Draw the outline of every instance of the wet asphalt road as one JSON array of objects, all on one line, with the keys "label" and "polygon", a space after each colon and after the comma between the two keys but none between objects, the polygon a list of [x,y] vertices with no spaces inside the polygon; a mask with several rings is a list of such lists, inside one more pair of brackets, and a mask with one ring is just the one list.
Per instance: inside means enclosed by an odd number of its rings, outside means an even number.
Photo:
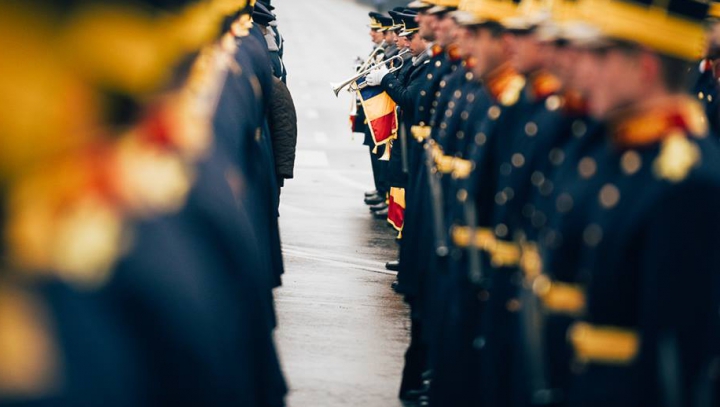
[{"label": "wet asphalt road", "polygon": [[280,29],[286,40],[285,62],[289,71],[288,84],[295,100],[299,123],[298,153],[294,179],[287,182],[281,197],[281,227],[286,268],[283,287],[276,291],[279,326],[276,337],[285,373],[291,388],[288,407],[362,406],[367,407],[400,407],[397,395],[404,351],[409,337],[406,305],[389,287],[395,276],[384,269],[384,262],[397,256],[395,234],[384,221],[373,219],[362,200],[364,191],[372,189],[372,178],[367,147],[362,145],[362,135],[351,136],[348,124],[350,97],[345,91],[336,99],[330,88],[329,82],[343,80],[352,74],[352,64],[356,56],[368,54],[371,49],[367,26],[367,6],[348,0],[275,0]]}]

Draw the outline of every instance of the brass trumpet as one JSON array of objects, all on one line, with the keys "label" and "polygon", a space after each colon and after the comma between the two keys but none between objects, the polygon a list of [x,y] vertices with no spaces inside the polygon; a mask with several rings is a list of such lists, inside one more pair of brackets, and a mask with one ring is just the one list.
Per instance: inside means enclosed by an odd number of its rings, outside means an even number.
[{"label": "brass trumpet", "polygon": [[384,54],[387,43],[384,39],[372,52],[363,64],[358,67],[357,71],[363,71],[376,62],[377,58],[381,53]]},{"label": "brass trumpet", "polygon": [[[404,56],[411,50],[407,49],[394,56],[369,66],[366,66],[353,76],[344,81],[336,83],[331,83],[332,90],[338,98],[340,91],[356,82],[360,79],[368,75],[372,71],[383,65],[393,63],[393,67],[388,71],[391,73],[395,72],[402,68],[404,64]],[[367,84],[363,82],[362,84],[350,88],[349,90],[354,91],[360,90],[366,88]],[[395,64],[399,64],[396,67]]]}]

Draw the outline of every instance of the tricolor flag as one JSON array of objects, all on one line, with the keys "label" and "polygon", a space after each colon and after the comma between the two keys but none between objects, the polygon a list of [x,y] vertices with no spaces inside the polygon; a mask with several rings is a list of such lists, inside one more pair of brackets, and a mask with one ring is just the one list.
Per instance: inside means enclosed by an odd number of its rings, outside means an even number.
[{"label": "tricolor flag", "polygon": [[[396,104],[388,94],[380,87],[368,87],[359,90],[359,94],[361,102],[372,137],[376,146],[384,144],[388,142],[395,137],[398,130],[398,121]],[[365,79],[362,78],[356,82],[359,88]]]},{"label": "tricolor flag", "polygon": [[404,223],[404,212],[406,204],[405,199],[405,188],[400,188],[392,187],[389,194],[388,211],[388,221],[402,236],[402,231]]}]

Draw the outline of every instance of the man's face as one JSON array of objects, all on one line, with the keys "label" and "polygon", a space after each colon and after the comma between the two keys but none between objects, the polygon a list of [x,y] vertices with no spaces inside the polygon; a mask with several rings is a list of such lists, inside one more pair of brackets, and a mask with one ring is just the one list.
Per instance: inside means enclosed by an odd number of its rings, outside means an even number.
[{"label": "man's face", "polygon": [[460,53],[463,58],[471,56],[474,44],[475,36],[472,30],[465,27],[458,27],[458,48]]},{"label": "man's face", "polygon": [[379,45],[382,40],[382,33],[380,33],[375,29],[371,29],[369,33],[372,41],[374,43]]},{"label": "man's face", "polygon": [[401,49],[405,49],[409,47],[410,45],[410,43],[407,37],[404,37],[397,35],[396,45]]},{"label": "man's face", "polygon": [[575,70],[574,66],[577,62],[579,58],[579,52],[576,48],[566,45],[546,44],[542,46],[541,52],[545,55],[545,64],[547,68],[565,84],[572,89],[577,89],[578,85],[575,76]]},{"label": "man's face", "polygon": [[506,55],[509,44],[507,35],[494,36],[490,30],[485,28],[480,28],[475,31],[475,38],[471,50],[471,56],[475,58],[475,64],[473,68],[473,73],[480,78],[484,78],[488,74],[497,68],[508,59]]},{"label": "man's face", "polygon": [[434,32],[437,43],[441,46],[446,47],[456,42],[458,33],[458,26],[454,19],[449,16],[446,14],[436,19],[436,23],[434,27]]},{"label": "man's face", "polygon": [[601,119],[606,118],[609,113],[613,111],[635,103],[645,97],[646,87],[650,78],[646,74],[642,61],[643,57],[640,53],[627,53],[614,48],[600,52],[594,52],[582,62],[583,68],[582,77],[587,80],[588,100],[591,114]]},{"label": "man's face", "polygon": [[427,47],[426,43],[423,39],[418,33],[414,33],[409,40],[409,46],[412,54],[415,58],[422,53]]},{"label": "man's face", "polygon": [[428,14],[424,12],[420,12],[416,17],[416,21],[418,22],[419,26],[419,35],[427,41],[431,42],[435,41],[434,26],[437,20],[437,16]]},{"label": "man's face", "polygon": [[531,33],[514,34],[513,37],[511,53],[512,57],[511,59],[513,67],[521,74],[529,74],[543,67],[544,57],[540,50],[540,45],[535,34]]},{"label": "man's face", "polygon": [[550,71],[552,74],[561,79],[563,78],[562,73],[558,71],[558,63],[557,59],[559,58],[557,55],[558,51],[558,47],[556,47],[554,43],[546,42],[538,42],[539,52],[542,59],[542,66]]},{"label": "man's face", "polygon": [[396,37],[394,32],[392,31],[386,31],[384,34],[384,40],[385,40],[387,44],[394,44],[396,41]]},{"label": "man's face", "polygon": [[[597,66],[600,62],[601,55],[590,50],[580,48],[573,46],[569,46],[566,56],[563,63],[564,68],[568,71],[568,76],[572,78],[571,82],[574,89],[585,95],[589,95],[592,83],[596,80],[595,76],[596,74]],[[569,59],[574,57],[574,60]]]}]

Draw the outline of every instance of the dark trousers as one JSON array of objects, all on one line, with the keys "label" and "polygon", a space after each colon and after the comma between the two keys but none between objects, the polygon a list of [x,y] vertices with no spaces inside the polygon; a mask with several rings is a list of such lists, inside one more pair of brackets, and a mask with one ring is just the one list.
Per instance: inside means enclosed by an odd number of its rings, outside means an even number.
[{"label": "dark trousers", "polygon": [[427,368],[427,347],[423,339],[422,323],[419,318],[411,318],[411,338],[409,346],[405,354],[405,363],[402,376],[402,380],[399,394],[402,397],[405,392],[412,390],[421,390],[423,383],[423,374]]},{"label": "dark trousers", "polygon": [[380,193],[378,194],[382,196],[389,192],[389,185],[387,177],[388,167],[388,161],[381,161],[380,158],[386,147],[382,146],[378,147],[377,154],[373,153],[374,147],[370,146],[369,148],[374,181],[376,190]]}]

